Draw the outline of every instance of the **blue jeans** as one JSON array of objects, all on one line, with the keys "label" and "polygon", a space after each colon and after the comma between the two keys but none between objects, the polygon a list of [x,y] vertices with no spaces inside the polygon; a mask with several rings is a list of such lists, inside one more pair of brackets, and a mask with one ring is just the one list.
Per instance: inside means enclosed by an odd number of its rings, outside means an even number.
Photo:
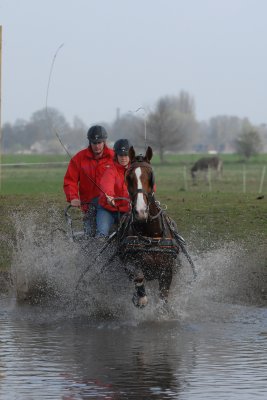
[{"label": "blue jeans", "polygon": [[85,234],[91,237],[94,237],[96,234],[96,216],[98,204],[98,198],[95,198],[91,200],[90,204],[89,209],[84,215],[83,222],[84,230]]},{"label": "blue jeans", "polygon": [[108,236],[110,232],[110,230],[113,224],[118,224],[119,220],[119,215],[117,211],[113,212],[106,209],[99,205],[97,207],[96,223],[97,227],[96,236],[99,237]]}]

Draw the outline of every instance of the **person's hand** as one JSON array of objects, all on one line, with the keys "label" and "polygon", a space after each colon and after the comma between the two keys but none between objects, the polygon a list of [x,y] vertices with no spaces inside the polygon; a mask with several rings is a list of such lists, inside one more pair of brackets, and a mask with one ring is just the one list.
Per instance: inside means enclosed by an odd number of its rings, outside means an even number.
[{"label": "person's hand", "polygon": [[115,204],[114,197],[106,195],[107,200],[108,204],[114,207],[115,207]]},{"label": "person's hand", "polygon": [[80,199],[72,199],[70,204],[72,205],[70,206],[79,207],[81,204]]}]

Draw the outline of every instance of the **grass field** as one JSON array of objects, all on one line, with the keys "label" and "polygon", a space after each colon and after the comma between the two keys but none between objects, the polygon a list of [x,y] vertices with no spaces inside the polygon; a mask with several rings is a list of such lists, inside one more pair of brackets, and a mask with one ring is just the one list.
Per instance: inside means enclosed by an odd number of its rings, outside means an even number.
[{"label": "grass field", "polygon": [[[211,175],[210,186],[201,175],[197,185],[192,185],[190,174],[190,169],[193,164],[200,156],[197,154],[188,155],[170,155],[166,156],[166,161],[162,166],[157,155],[153,159],[153,164],[155,171],[157,181],[158,193],[163,193],[176,194],[180,191],[207,192],[256,193],[267,191],[267,154],[262,154],[249,160],[246,164],[236,155],[223,155],[224,165],[223,180],[217,180]],[[29,194],[33,195],[43,193],[58,194],[62,193],[62,182],[69,158],[67,156],[59,155],[3,155],[1,174],[1,194],[6,195]]]},{"label": "grass field", "polygon": [[[157,188],[157,199],[168,206],[168,213],[177,221],[180,232],[197,251],[225,241],[244,241],[252,246],[258,245],[264,247],[267,243],[267,172],[263,175],[267,165],[267,155],[261,155],[244,164],[237,155],[223,155],[224,169],[222,180],[216,180],[212,175],[210,185],[201,177],[197,185],[192,185],[189,172],[193,162],[200,158],[199,153],[190,155],[167,155],[165,164],[161,165],[157,156],[153,159]],[[1,172],[0,212],[1,222],[0,235],[1,239],[0,252],[0,268],[9,268],[11,256],[9,243],[14,239],[14,228],[11,216],[14,211],[22,215],[26,213],[37,212],[42,216],[42,220],[46,221],[50,207],[56,207],[63,219],[63,210],[66,204],[62,186],[68,160],[68,156],[42,155],[5,155],[2,160],[3,164],[31,163],[33,165],[8,166],[2,165]],[[43,165],[36,165],[41,163],[51,163]],[[264,198],[258,199],[259,195]]]}]

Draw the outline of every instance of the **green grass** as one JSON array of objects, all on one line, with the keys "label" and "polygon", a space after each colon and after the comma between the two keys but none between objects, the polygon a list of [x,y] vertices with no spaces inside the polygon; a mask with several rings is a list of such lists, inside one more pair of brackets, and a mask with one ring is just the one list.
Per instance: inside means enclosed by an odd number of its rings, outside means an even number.
[{"label": "green grass", "polygon": [[69,160],[69,156],[67,155],[45,154],[4,154],[2,157],[2,164],[15,163],[34,163],[53,162],[68,162]]},{"label": "green grass", "polygon": [[[157,155],[153,161],[157,186],[156,197],[161,203],[168,205],[168,214],[177,221],[180,232],[196,250],[203,250],[219,244],[225,241],[242,241],[252,246],[266,246],[267,226],[267,170],[261,194],[266,196],[262,199],[257,200],[263,168],[267,163],[267,155],[262,155],[246,163],[246,187],[243,182],[244,165],[236,155],[223,155],[224,163],[224,173],[221,181],[212,180],[209,186],[202,178],[195,187],[191,181],[189,171],[192,164],[201,155],[168,155],[166,164],[160,165]],[[63,217],[63,210],[66,205],[63,189],[63,179],[66,169],[66,164],[61,165],[41,166],[2,167],[2,173],[0,197],[0,216],[1,220],[0,235],[1,240],[0,249],[0,268],[8,268],[10,264],[11,254],[9,243],[15,240],[15,234],[11,214],[15,211],[19,214],[34,212],[40,213],[41,221],[47,221],[50,207],[56,207]],[[67,156],[36,155],[3,156],[3,164],[29,162],[33,163],[67,161]]]},{"label": "green grass", "polygon": [[[206,157],[213,157],[209,154],[201,154],[195,153],[193,154],[167,154],[165,157],[164,164],[168,165],[177,166],[192,166],[194,162],[196,162],[199,158]],[[223,160],[224,164],[244,164],[248,165],[253,164],[267,164],[267,154],[259,154],[250,158],[249,160],[245,160],[244,158],[237,154],[220,154],[219,157]],[[153,157],[153,165],[161,165],[159,156],[156,153]]]},{"label": "green grass", "polygon": [[12,168],[5,168],[2,173],[2,194],[14,195],[19,194],[29,194],[34,195],[42,193],[52,193],[58,194],[62,193],[63,179],[66,167],[66,165],[64,169],[61,167],[56,168],[50,167],[36,167],[32,168],[27,166],[28,167]]},{"label": "green grass", "polygon": [[[184,155],[170,155],[166,156],[166,162],[162,166],[157,155],[153,158],[153,164],[155,171],[158,190],[164,193],[177,194],[181,191],[206,192],[213,191],[211,192],[258,193],[260,190],[263,168],[267,166],[267,154],[262,154],[253,158],[245,163],[241,162],[239,156],[233,154],[222,155],[224,162],[223,180],[219,181],[212,178],[210,187],[201,176],[197,185],[193,187],[190,176],[190,169],[193,164],[200,156],[199,154],[186,154]],[[63,155],[5,155],[2,160],[3,164],[1,168],[1,194],[23,194],[56,193],[60,194],[62,191],[62,182],[67,167],[68,157]],[[267,190],[267,173],[266,171],[264,182],[263,191]],[[4,166],[9,163],[14,164],[28,163],[30,165]],[[52,163],[49,165],[36,165],[39,163]],[[244,173],[245,175],[245,185],[244,182]],[[60,164],[52,164],[58,162]]]}]

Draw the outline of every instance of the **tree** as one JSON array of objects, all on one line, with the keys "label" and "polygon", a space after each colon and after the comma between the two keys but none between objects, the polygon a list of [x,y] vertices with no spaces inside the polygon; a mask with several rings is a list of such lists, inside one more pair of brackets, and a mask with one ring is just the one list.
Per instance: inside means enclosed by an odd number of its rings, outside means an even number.
[{"label": "tree", "polygon": [[88,128],[85,124],[79,117],[75,116],[73,120],[73,125],[67,129],[66,133],[61,137],[62,141],[64,141],[64,145],[68,150],[71,154],[75,153],[83,148],[87,147],[88,145],[87,134]]},{"label": "tree", "polygon": [[128,139],[132,145],[136,147],[140,146],[140,140],[142,137],[142,144],[144,141],[144,121],[139,117],[135,115],[129,113],[123,115],[115,120],[111,127],[110,138],[114,141],[119,140],[117,139],[123,138]]},{"label": "tree", "polygon": [[194,113],[194,101],[186,92],[182,91],[179,96],[167,96],[159,99],[156,105],[155,111],[150,113],[148,116],[148,121],[147,125],[148,131],[148,142],[158,150],[161,162],[164,162],[164,152],[167,150],[174,150],[178,151],[186,148],[193,140],[197,125]]},{"label": "tree", "polygon": [[15,151],[19,151],[23,150],[28,147],[27,146],[28,141],[27,126],[27,121],[22,119],[17,119],[14,124],[13,126],[12,133],[13,131],[14,149]]},{"label": "tree", "polygon": [[261,148],[262,143],[261,142],[261,138],[257,130],[249,125],[245,125],[243,131],[238,137],[235,142],[235,145],[237,153],[244,156],[248,159],[253,155],[255,155],[259,153]]},{"label": "tree", "polygon": [[225,151],[226,148],[230,149],[234,147],[234,143],[236,139],[242,132],[243,126],[250,123],[247,118],[241,119],[235,116],[220,115],[213,117],[209,120],[209,126],[207,138],[210,147],[211,145],[213,150],[220,152]]},{"label": "tree", "polygon": [[263,123],[257,127],[259,134],[260,134],[263,145],[262,151],[265,153],[267,152],[267,125],[264,123]]},{"label": "tree", "polygon": [[69,132],[70,128],[63,115],[55,109],[51,108],[47,110],[43,109],[39,110],[33,113],[29,121],[21,119],[16,120],[14,125],[9,124],[5,124],[3,128],[3,144],[5,151],[14,152],[18,151],[31,150],[32,147],[37,149],[44,148],[44,151],[55,152],[55,153],[62,152],[62,148],[56,136],[56,132],[63,135]]},{"label": "tree", "polygon": [[38,110],[32,114],[30,120],[28,129],[32,129],[35,134],[35,140],[46,139],[53,139],[55,136],[55,129],[59,133],[63,135],[68,133],[70,127],[65,118],[63,114],[54,108],[48,108],[39,110]]},{"label": "tree", "polygon": [[13,126],[9,123],[5,123],[2,128],[2,135],[3,141],[2,145],[3,151],[4,153],[9,152],[11,151],[12,147],[14,147],[16,144],[15,136],[14,135]]}]

